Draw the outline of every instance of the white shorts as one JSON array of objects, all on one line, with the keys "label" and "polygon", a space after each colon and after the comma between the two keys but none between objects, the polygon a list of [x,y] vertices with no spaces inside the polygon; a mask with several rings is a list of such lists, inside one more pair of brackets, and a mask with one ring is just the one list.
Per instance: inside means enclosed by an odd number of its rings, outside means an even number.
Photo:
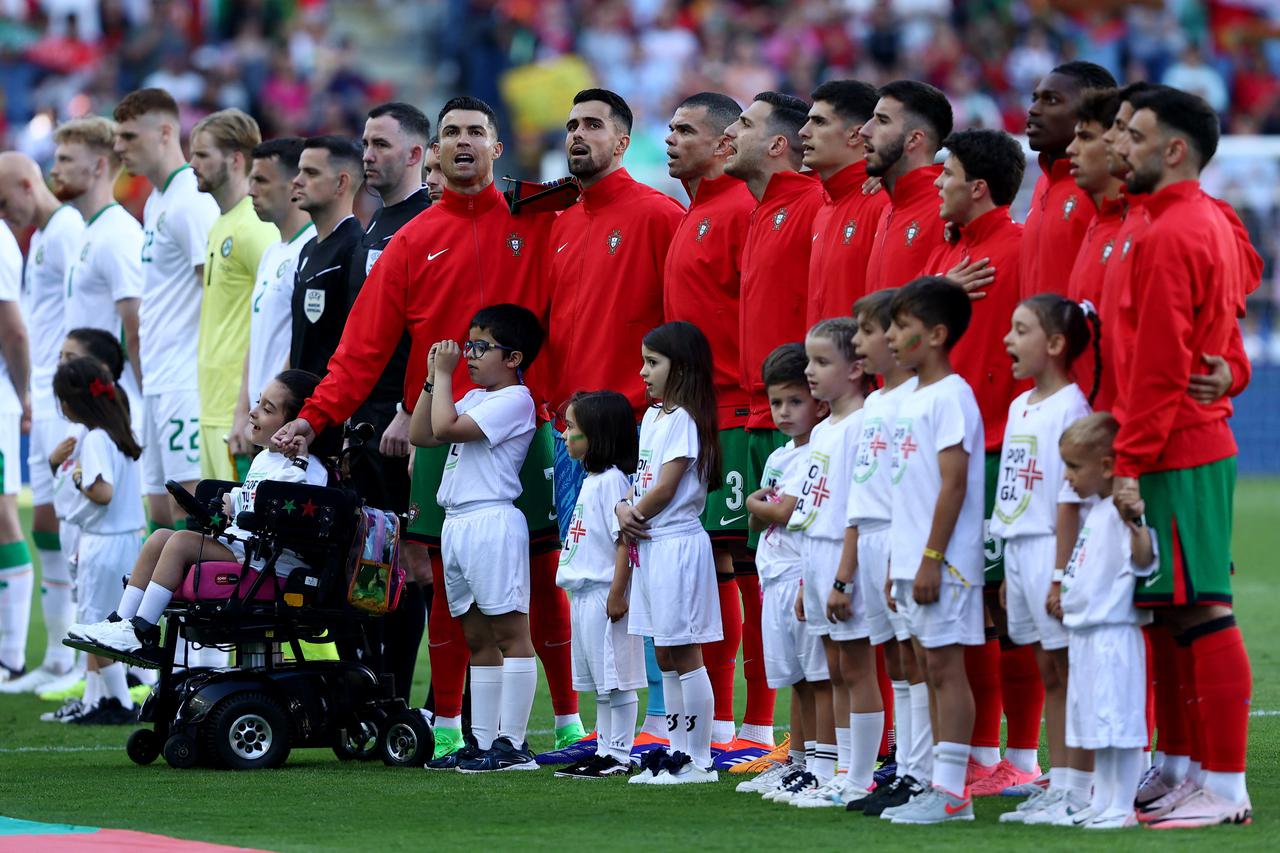
[{"label": "white shorts", "polygon": [[656,531],[652,539],[637,542],[639,565],[633,569],[631,594],[629,632],[635,635],[651,637],[655,646],[669,647],[714,642],[723,639],[718,593],[710,539],[701,525],[695,522],[690,525]]},{"label": "white shorts", "polygon": [[530,576],[528,527],[523,515],[510,503],[495,502],[467,511],[447,514],[442,526],[441,545],[445,590],[451,617],[460,617],[474,605],[486,616],[497,616],[516,611],[528,614],[530,598]]},{"label": "white shorts", "polygon": [[983,597],[983,587],[976,584],[965,585],[950,578],[944,570],[939,600],[931,604],[923,605],[916,603],[912,594],[914,581],[899,579],[893,581],[892,591],[899,613],[905,615],[911,634],[924,648],[937,648],[952,645],[981,645],[985,644]]},{"label": "white shorts", "polygon": [[848,619],[833,623],[826,618],[826,607],[843,551],[843,541],[805,536],[801,539],[802,569],[804,584],[804,607],[807,631],[818,636],[828,636],[837,641],[866,639],[870,636],[864,597],[857,583],[850,584],[851,613]]},{"label": "white shorts", "polygon": [[886,600],[885,583],[888,576],[890,551],[889,524],[871,525],[859,528],[857,584],[864,601],[871,643],[881,645],[892,639],[905,642],[910,639],[910,631],[904,614],[890,609]]},{"label": "white shorts", "polygon": [[613,690],[638,690],[647,686],[643,638],[628,633],[629,617],[625,617],[612,623],[606,613],[610,584],[594,583],[570,593],[570,611],[572,646],[572,677],[574,690],[606,695]]},{"label": "white shorts", "polygon": [[1068,632],[1063,623],[1048,613],[1045,604],[1052,582],[1052,575],[1056,558],[1056,535],[1047,535],[1016,537],[1004,541],[1004,552],[1008,634],[1011,640],[1020,646],[1038,643],[1046,650],[1065,649],[1068,644]]},{"label": "white shorts", "polygon": [[762,588],[761,628],[767,683],[770,688],[779,689],[793,685],[801,681],[817,682],[829,680],[828,664],[821,637],[811,631],[795,616],[795,602],[801,586],[801,580],[799,576],[789,579],[785,578],[763,581]]},{"label": "white shorts", "polygon": [[119,605],[125,581],[131,574],[142,546],[142,539],[139,533],[131,533],[102,535],[82,532],[79,537],[75,587],[77,599],[76,604],[77,619],[82,623],[102,622]]},{"label": "white shorts", "polygon": [[185,390],[143,395],[144,433],[142,437],[143,455],[143,494],[148,495],[166,494],[165,483],[169,479],[179,482],[198,481],[201,477],[199,442],[199,399],[197,390]]},{"label": "white shorts", "polygon": [[[33,421],[29,438],[27,463],[29,470],[33,505],[52,505],[54,493],[52,472],[48,460],[50,453],[68,436],[71,424],[60,416],[43,418]],[[16,465],[17,453],[14,457]]]},{"label": "white shorts", "polygon": [[1106,625],[1069,631],[1069,674],[1067,703],[1066,742],[1069,747],[1093,750],[1105,748],[1142,748],[1149,743],[1146,715],[1147,686],[1144,637],[1140,628],[1134,625]]},{"label": "white shorts", "polygon": [[0,412],[0,495],[16,495],[21,489],[21,431],[21,414],[17,412],[10,413]]}]

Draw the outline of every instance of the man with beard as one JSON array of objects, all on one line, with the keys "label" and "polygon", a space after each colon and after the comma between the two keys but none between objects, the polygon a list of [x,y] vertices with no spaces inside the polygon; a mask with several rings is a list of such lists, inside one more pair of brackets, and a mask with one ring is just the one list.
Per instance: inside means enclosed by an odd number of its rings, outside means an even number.
[{"label": "man with beard", "polygon": [[952,109],[945,95],[933,86],[914,80],[898,80],[883,86],[871,120],[863,123],[860,133],[864,141],[868,175],[881,178],[891,201],[879,220],[867,271],[866,292],[901,286],[921,274],[934,250],[943,243],[943,221],[938,214],[938,200],[934,184],[942,168],[934,165],[935,155],[952,128]]},{"label": "man with beard", "polygon": [[292,299],[292,336],[289,366],[325,376],[329,361],[342,337],[348,314],[349,269],[363,230],[351,211],[363,168],[359,146],[349,137],[328,135],[308,138],[300,155],[298,172],[292,184],[296,205],[310,215],[317,235],[305,244],[300,253]]},{"label": "man with beard", "polygon": [[439,202],[443,195],[444,181],[438,150],[439,142],[438,136],[432,136],[427,148],[424,160],[424,166],[423,181],[432,204]]},{"label": "man with beard", "polygon": [[196,175],[183,159],[177,103],[164,90],[149,88],[127,94],[115,108],[116,137],[114,150],[129,173],[146,177],[154,187],[144,210],[142,253],[143,285],[139,317],[140,360],[143,397],[143,491],[147,498],[151,526],[163,528],[185,519],[185,514],[166,493],[164,482],[175,479],[190,491],[200,476],[197,359],[200,308],[209,231],[220,212],[216,200],[198,189]]},{"label": "man with beard", "polygon": [[[469,320],[482,306],[506,301],[527,306],[541,318],[547,317],[550,230],[552,214],[514,216],[493,184],[493,166],[502,152],[492,108],[479,99],[463,96],[446,102],[439,116],[441,166],[447,181],[442,200],[400,229],[377,260],[351,310],[343,338],[328,365],[329,373],[299,414],[273,437],[273,445],[282,452],[303,453],[319,431],[348,419],[368,395],[406,329],[412,341],[403,391],[407,407],[415,406],[426,376],[428,350],[441,339],[465,340]],[[436,702],[436,768],[454,768],[459,760],[479,754],[472,745],[464,751],[461,727],[462,695],[469,656],[458,620],[449,617],[442,583],[435,586],[434,616],[429,625],[432,679]],[[544,458],[533,458],[536,437],[522,476],[524,494],[518,503],[530,522],[531,542],[555,538],[553,501],[546,469],[552,467],[548,439]],[[414,477],[409,517],[430,516],[432,526],[429,533],[438,543],[443,516],[435,497],[448,453],[448,449],[417,449],[414,468],[433,472],[433,478]],[[454,386],[460,396],[472,386],[461,362]],[[539,367],[535,365],[526,382],[538,388]],[[553,549],[548,558],[552,575],[559,557]],[[481,673],[486,685],[493,685],[492,671]],[[569,684],[569,661],[564,661],[565,679]],[[550,536],[534,536],[549,528]]]},{"label": "man with beard", "polygon": [[[46,184],[37,164],[23,153],[7,152],[0,154],[0,215],[16,233],[34,225],[22,278],[22,306],[30,336],[30,386],[31,416],[28,455],[33,505],[32,535],[41,564],[54,567],[50,579],[56,583],[69,578],[61,551],[58,520],[53,507],[53,480],[48,456],[66,436],[68,423],[62,416],[53,391],[53,381],[66,328],[64,322],[64,296],[67,271],[79,246],[85,223],[77,209],[60,203]],[[26,636],[32,579],[29,561],[16,555],[13,560],[0,557],[0,680],[24,674]],[[11,458],[6,463],[18,468],[18,459]]]},{"label": "man with beard", "polygon": [[1020,261],[1020,281],[1023,297],[1048,292],[1066,294],[1071,269],[1062,259],[1074,257],[1097,210],[1091,195],[1081,190],[1072,179],[1070,161],[1065,150],[1073,140],[1082,98],[1088,90],[1114,88],[1117,83],[1107,70],[1091,62],[1075,61],[1059,65],[1037,84],[1027,115],[1026,132],[1029,147],[1038,154],[1042,174],[1037,182],[1026,222]]},{"label": "man with beard", "polygon": [[1201,769],[1164,796],[1140,807],[1139,819],[1153,828],[1189,828],[1251,821],[1251,808],[1244,775],[1252,678],[1249,660],[1231,608],[1231,536],[1236,446],[1228,421],[1233,407],[1225,398],[1203,405],[1186,392],[1191,375],[1203,371],[1204,356],[1228,351],[1247,292],[1254,286],[1251,268],[1243,262],[1238,235],[1215,201],[1201,190],[1198,176],[1218,148],[1219,118],[1200,97],[1164,88],[1134,96],[1127,134],[1119,138],[1116,149],[1129,171],[1127,190],[1146,195],[1150,224],[1135,242],[1128,299],[1121,309],[1133,337],[1117,342],[1130,353],[1117,380],[1124,406],[1115,446],[1115,503],[1122,516],[1149,524],[1159,542],[1157,572],[1137,589],[1137,605],[1154,609],[1158,619],[1176,639],[1178,684],[1186,700],[1182,710]]},{"label": "man with beard", "polygon": [[[727,151],[724,132],[741,115],[741,107],[726,94],[702,92],[685,99],[674,111],[666,139],[669,175],[682,181],[691,202],[676,231],[665,259],[665,320],[693,322],[703,330],[712,346],[724,484],[708,496],[702,522],[712,539],[724,639],[703,645],[703,655],[716,703],[712,735],[713,745],[725,751],[715,759],[717,769],[758,758],[772,747],[775,694],[765,678],[761,632],[761,592],[754,562],[748,548],[744,496],[753,490],[747,480],[747,420],[749,399],[740,382],[738,310],[741,271],[740,256],[756,201],[743,181],[723,173]],[[743,668],[747,683],[747,704],[741,734],[733,732],[735,664],[740,643],[743,648]],[[652,690],[649,716],[655,714]]]},{"label": "man with beard", "polygon": [[[349,291],[352,304],[376,262],[394,234],[433,203],[420,177],[428,149],[430,121],[419,109],[407,103],[391,102],[375,106],[368,114],[362,138],[365,187],[381,199],[349,265]],[[351,455],[349,465],[352,483],[370,505],[404,514],[409,508],[410,478],[406,463],[410,449],[408,439],[409,414],[403,403],[404,375],[412,340],[405,333],[369,397],[350,419],[350,424],[370,423],[375,431],[362,450]],[[423,586],[431,587],[432,577],[426,544],[414,538],[411,530],[403,532],[401,553],[410,572],[398,607],[382,621],[382,668],[393,675],[396,694],[409,700],[418,649],[423,635],[430,593],[424,598]]]},{"label": "man with beard", "polygon": [[[565,146],[569,171],[584,187],[579,202],[558,217],[552,235],[554,246],[551,273],[551,331],[543,361],[557,366],[550,378],[550,400],[557,412],[577,390],[611,389],[627,395],[639,419],[649,402],[636,368],[642,336],[663,321],[663,273],[668,249],[683,211],[677,202],[632,178],[623,165],[632,127],[632,112],[620,95],[604,89],[587,89],[576,93],[566,125]],[[557,519],[562,527],[569,523],[585,471],[568,456],[560,433],[554,433]],[[568,746],[572,732],[578,730],[576,694],[571,689],[568,645],[563,647],[565,679],[549,674],[557,720],[556,749]],[[568,641],[568,608],[563,591],[554,585],[555,563],[542,570],[536,560],[531,567],[533,609],[555,614],[557,637],[563,612],[563,640]],[[543,615],[534,617],[535,644],[542,630]]]},{"label": "man with beard", "polygon": [[806,125],[800,129],[806,167],[818,173],[823,183],[825,204],[815,217],[813,245],[809,271],[806,325],[811,326],[821,319],[850,314],[852,304],[867,292],[866,275],[877,225],[889,198],[883,193],[866,194],[861,190],[867,178],[866,148],[859,130],[871,119],[877,100],[876,89],[861,81],[841,80],[822,84],[812,94],[813,102]]},{"label": "man with beard", "polygon": [[215,112],[198,122],[191,133],[191,160],[199,191],[211,194],[221,211],[209,234],[197,351],[200,400],[200,448],[202,477],[238,481],[247,473],[248,453],[232,458],[230,444],[245,356],[249,345],[250,299],[259,262],[266,248],[281,239],[276,225],[259,219],[248,193],[253,148],[262,141],[256,120],[237,109]]}]

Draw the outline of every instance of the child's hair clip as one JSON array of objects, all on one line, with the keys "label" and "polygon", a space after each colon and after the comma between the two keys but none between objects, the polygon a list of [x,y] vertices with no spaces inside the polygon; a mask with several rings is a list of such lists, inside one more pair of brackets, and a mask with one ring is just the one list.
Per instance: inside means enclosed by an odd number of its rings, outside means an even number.
[{"label": "child's hair clip", "polygon": [[98,378],[95,378],[91,381],[89,389],[93,397],[100,397],[105,395],[107,398],[114,401],[116,398],[115,386],[113,382],[105,382]]}]

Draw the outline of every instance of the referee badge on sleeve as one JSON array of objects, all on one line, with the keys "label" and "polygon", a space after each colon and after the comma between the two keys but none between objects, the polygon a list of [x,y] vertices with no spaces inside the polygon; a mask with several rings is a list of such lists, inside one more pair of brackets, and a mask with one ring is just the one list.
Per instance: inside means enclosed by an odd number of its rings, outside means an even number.
[{"label": "referee badge on sleeve", "polygon": [[309,322],[316,323],[322,317],[325,307],[325,292],[323,289],[311,288],[306,288],[304,296],[304,313]]},{"label": "referee badge on sleeve", "polygon": [[370,249],[367,254],[365,268],[365,274],[368,276],[376,262],[382,253],[382,249]]}]

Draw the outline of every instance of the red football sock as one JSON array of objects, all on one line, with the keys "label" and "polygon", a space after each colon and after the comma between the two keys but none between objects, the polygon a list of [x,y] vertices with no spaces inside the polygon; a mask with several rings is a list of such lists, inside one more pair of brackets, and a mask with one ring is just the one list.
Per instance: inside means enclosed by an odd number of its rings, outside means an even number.
[{"label": "red football sock", "polygon": [[1145,672],[1147,681],[1146,708],[1147,742],[1144,746],[1144,752],[1150,752],[1154,749],[1153,742],[1156,730],[1155,666],[1153,656],[1153,647],[1149,633],[1144,630],[1145,662]]},{"label": "red football sock", "polygon": [[438,717],[459,717],[462,713],[463,693],[470,656],[460,621],[450,615],[445,592],[444,574],[440,551],[436,548],[430,548],[430,556],[434,581],[431,614],[428,625],[430,676]]},{"label": "red football sock", "polygon": [[1196,687],[1196,671],[1195,658],[1190,646],[1175,641],[1175,660],[1178,679],[1177,687],[1180,715],[1186,730],[1188,754],[1193,761],[1202,761],[1203,755],[1202,742],[1203,728]]},{"label": "red football sock", "polygon": [[892,746],[891,741],[894,731],[893,721],[894,701],[893,687],[886,668],[884,656],[884,646],[875,646],[875,651],[877,678],[884,710],[884,727],[878,755],[887,757]]},{"label": "red football sock", "polygon": [[998,639],[991,639],[981,646],[965,646],[966,671],[975,702],[975,718],[971,746],[996,748],[1000,747],[1001,695],[1000,647]]},{"label": "red football sock", "polygon": [[702,644],[702,654],[705,667],[712,686],[714,698],[714,720],[734,722],[734,683],[736,659],[742,639],[743,620],[738,587],[733,576],[721,576],[716,579],[723,633],[723,640],[716,642]]},{"label": "red football sock", "polygon": [[1237,773],[1245,772],[1248,724],[1252,685],[1251,667],[1239,628],[1232,621],[1229,626],[1198,637],[1190,646],[1194,659],[1197,694],[1201,726],[1201,766],[1207,771]]},{"label": "red football sock", "polygon": [[1154,677],[1156,747],[1167,755],[1185,756],[1190,754],[1190,737],[1179,690],[1179,678],[1177,646],[1167,628],[1157,623],[1147,627],[1144,632],[1149,640],[1151,654],[1149,665]]},{"label": "red football sock", "polygon": [[773,726],[776,691],[768,686],[765,669],[761,626],[762,596],[758,576],[753,571],[737,575],[736,580],[742,603],[742,649],[743,671],[746,682],[746,705],[744,717],[744,724],[769,727]]},{"label": "red football sock", "polygon": [[1001,691],[1007,728],[1007,748],[1038,750],[1044,701],[1044,690],[1042,678],[1037,664],[1033,646],[1027,645],[1002,649],[1000,655],[1001,681]]},{"label": "red football sock", "polygon": [[569,603],[564,591],[554,584],[560,555],[558,550],[530,556],[530,632],[535,651],[541,661],[547,680],[554,713],[559,716],[578,713],[578,694],[573,690],[571,635]]}]

